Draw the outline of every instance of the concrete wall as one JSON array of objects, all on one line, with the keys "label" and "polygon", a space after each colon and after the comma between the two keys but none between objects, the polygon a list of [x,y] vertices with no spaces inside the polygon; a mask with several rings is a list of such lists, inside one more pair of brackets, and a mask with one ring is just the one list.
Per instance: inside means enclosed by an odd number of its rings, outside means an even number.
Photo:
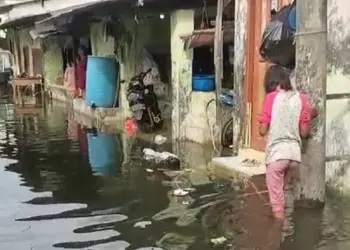
[{"label": "concrete wall", "polygon": [[[350,51],[349,47],[350,39],[350,14],[348,10],[350,9],[350,2],[346,0],[328,0],[328,52],[327,56],[328,64],[327,91],[328,96],[326,117],[327,121],[326,130],[326,153],[329,158],[329,162],[327,163],[326,176],[329,186],[341,191],[343,190],[350,194],[350,173],[349,169],[350,143],[350,91]],[[345,94],[344,98],[336,98],[337,94]]]},{"label": "concrete wall", "polygon": [[184,44],[180,37],[183,34],[187,34],[193,32],[194,28],[194,10],[180,10],[171,13],[171,50],[172,72],[172,91],[173,95],[172,102],[173,106],[172,117],[173,124],[172,135],[174,140],[180,139],[185,137],[186,131],[181,129],[181,125],[189,111],[189,106],[192,87],[191,89],[192,69],[193,51],[191,50],[184,51]]},{"label": "concrete wall", "polygon": [[[14,54],[17,74],[25,71],[31,76],[33,76],[33,59],[32,48],[39,48],[43,49],[44,53],[43,61],[45,82],[51,84],[55,84],[58,76],[63,75],[63,64],[61,50],[62,38],[54,37],[48,37],[41,41],[40,39],[33,41],[29,33],[29,29],[23,29],[19,30],[11,30],[9,35],[12,40],[17,44],[14,49]],[[24,60],[23,47],[28,46],[29,58],[29,71],[24,68]]]},{"label": "concrete wall", "polygon": [[140,19],[137,23],[132,15],[124,15],[122,18],[124,24],[127,31],[120,39],[119,43],[120,45],[117,50],[117,57],[120,63],[120,75],[121,79],[125,80],[126,84],[121,84],[120,95],[120,102],[124,110],[125,116],[130,116],[130,112],[126,98],[126,92],[127,84],[131,78],[142,71],[141,67],[141,52],[143,48],[149,49],[152,52],[170,52],[169,47],[170,40],[169,35],[170,31],[169,18],[163,20],[157,19]]},{"label": "concrete wall", "polygon": [[47,37],[49,38],[45,38],[43,42],[44,46],[44,71],[45,83],[50,84],[54,84],[58,83],[57,80],[58,76],[63,76],[63,64],[62,53],[60,44],[60,40],[56,37]]},{"label": "concrete wall", "polygon": [[92,50],[93,55],[100,56],[105,56],[114,55],[114,45],[115,39],[112,37],[106,35],[105,30],[105,24],[102,22],[98,23],[94,23],[90,25],[90,34]]},{"label": "concrete wall", "polygon": [[215,92],[192,92],[192,72],[193,50],[184,50],[184,42],[179,36],[192,33],[194,29],[194,10],[178,10],[171,13],[171,50],[172,72],[172,135],[174,140],[186,140],[198,143],[205,144],[217,137],[216,114],[216,107],[215,102],[211,102],[207,110],[206,108],[208,103],[215,98]]}]

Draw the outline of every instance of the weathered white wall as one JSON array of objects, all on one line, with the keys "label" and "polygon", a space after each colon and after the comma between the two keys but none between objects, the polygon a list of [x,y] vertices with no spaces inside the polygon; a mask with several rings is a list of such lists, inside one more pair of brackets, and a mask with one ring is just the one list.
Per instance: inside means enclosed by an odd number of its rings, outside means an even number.
[{"label": "weathered white wall", "polygon": [[[192,33],[194,29],[194,10],[179,10],[171,13],[171,50],[172,72],[172,129],[172,135],[174,140],[187,140],[201,143],[205,143],[211,140],[211,130],[208,125],[206,111],[206,105],[211,99],[215,98],[215,93],[213,92],[208,93],[192,92],[192,72],[193,50],[184,50],[184,43],[180,36],[186,34]],[[215,124],[215,101],[214,105],[210,105],[210,109],[208,113],[210,118],[210,124]]]},{"label": "weathered white wall", "polygon": [[185,119],[185,116],[188,112],[188,105],[190,101],[191,89],[192,70],[193,50],[184,51],[184,44],[180,37],[182,34],[191,33],[194,29],[194,11],[190,10],[179,10],[171,13],[171,50],[172,72],[172,91],[173,95],[172,102],[173,107],[172,116],[173,125],[172,132],[173,139],[180,139],[183,135],[184,131],[180,131],[181,122]]},{"label": "weathered white wall", "polygon": [[[327,89],[328,98],[327,103],[326,124],[326,155],[330,158],[326,170],[326,176],[329,186],[341,191],[343,190],[350,193],[350,165],[349,161],[350,151],[350,96],[350,16],[350,1],[346,0],[328,0],[328,50],[327,54],[328,66]],[[330,100],[332,94],[348,94],[348,98]]]},{"label": "weathered white wall", "polygon": [[59,76],[60,77],[63,77],[63,61],[60,43],[58,37],[48,37],[43,40],[44,47],[44,59],[43,57],[44,65],[44,73],[45,83],[48,84],[63,84],[63,78],[59,80]]},{"label": "weathered white wall", "polygon": [[90,26],[90,35],[92,50],[92,54],[96,56],[107,56],[114,55],[114,44],[115,40],[112,36],[107,36],[105,30],[105,24],[102,22],[98,23],[92,23]]}]

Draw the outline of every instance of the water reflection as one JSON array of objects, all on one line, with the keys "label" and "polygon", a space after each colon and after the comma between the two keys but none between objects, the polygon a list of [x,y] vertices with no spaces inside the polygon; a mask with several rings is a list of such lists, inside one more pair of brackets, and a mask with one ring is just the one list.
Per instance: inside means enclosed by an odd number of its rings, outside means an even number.
[{"label": "water reflection", "polygon": [[87,134],[88,151],[89,157],[89,162],[91,166],[92,170],[95,175],[106,175],[113,176],[117,174],[118,160],[122,157],[119,155],[117,143],[115,134],[99,132],[95,131],[88,131]]}]

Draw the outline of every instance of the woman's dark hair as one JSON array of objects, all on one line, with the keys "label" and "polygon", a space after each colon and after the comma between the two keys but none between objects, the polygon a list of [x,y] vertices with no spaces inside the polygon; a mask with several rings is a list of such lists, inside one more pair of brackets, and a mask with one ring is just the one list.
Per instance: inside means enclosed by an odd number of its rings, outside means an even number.
[{"label": "woman's dark hair", "polygon": [[84,52],[84,55],[88,55],[88,50],[84,45],[80,45],[79,48],[80,49]]},{"label": "woman's dark hair", "polygon": [[73,64],[73,59],[72,58],[68,58],[67,62],[67,66],[71,66],[69,67],[73,66],[74,62]]}]

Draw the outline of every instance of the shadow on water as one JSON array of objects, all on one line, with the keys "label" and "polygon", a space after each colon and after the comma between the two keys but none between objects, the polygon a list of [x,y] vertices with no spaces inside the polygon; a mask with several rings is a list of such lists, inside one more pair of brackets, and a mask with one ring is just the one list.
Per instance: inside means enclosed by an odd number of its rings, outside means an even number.
[{"label": "shadow on water", "polygon": [[[88,129],[75,121],[73,116],[66,110],[54,106],[29,112],[17,109],[4,98],[0,104],[0,154],[2,158],[15,159],[16,163],[8,164],[0,174],[1,200],[0,211],[0,245],[1,249],[102,249],[140,249],[144,247],[159,247],[154,249],[184,250],[213,249],[211,239],[224,240],[214,249],[226,249],[307,250],[318,249],[322,250],[349,249],[350,239],[350,222],[349,201],[336,198],[329,200],[324,211],[319,213],[314,211],[296,211],[293,218],[294,224],[294,233],[286,238],[281,246],[281,224],[275,222],[268,217],[267,196],[245,196],[242,186],[215,176],[207,167],[212,155],[210,149],[187,143],[155,145],[150,138],[146,139],[128,137],[124,134]],[[143,160],[143,148],[152,148],[158,151],[171,151],[180,157],[181,165],[186,171],[181,171]],[[173,196],[173,190],[178,188],[189,190],[190,194],[183,197]]]}]

